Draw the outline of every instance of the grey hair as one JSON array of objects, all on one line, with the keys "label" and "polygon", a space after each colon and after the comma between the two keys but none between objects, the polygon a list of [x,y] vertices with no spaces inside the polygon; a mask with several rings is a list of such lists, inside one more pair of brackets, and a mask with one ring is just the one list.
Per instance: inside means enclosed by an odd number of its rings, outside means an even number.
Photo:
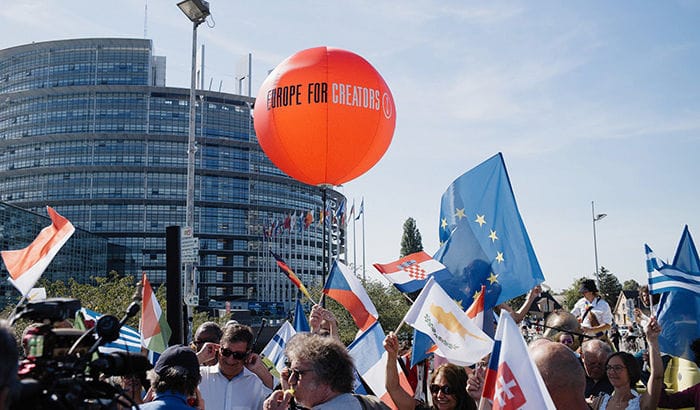
[{"label": "grey hair", "polygon": [[327,384],[333,391],[341,393],[352,393],[354,386],[354,364],[345,346],[334,338],[308,333],[301,333],[294,336],[288,343],[286,349],[286,355],[290,361],[302,361],[309,362],[321,382]]}]

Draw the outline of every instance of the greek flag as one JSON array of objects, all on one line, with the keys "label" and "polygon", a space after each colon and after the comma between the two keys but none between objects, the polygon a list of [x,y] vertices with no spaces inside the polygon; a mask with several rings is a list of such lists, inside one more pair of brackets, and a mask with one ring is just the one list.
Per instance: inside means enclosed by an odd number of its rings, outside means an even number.
[{"label": "greek flag", "polygon": [[[109,353],[118,351],[132,353],[141,353],[141,337],[139,332],[135,329],[126,325],[123,325],[120,330],[120,335],[118,339],[98,348],[101,353]],[[84,329],[88,329],[94,326],[97,320],[104,315],[83,307],[76,314],[76,321],[84,323]]]},{"label": "greek flag", "polygon": [[696,272],[686,272],[677,267],[665,263],[657,259],[649,246],[645,244],[645,250],[647,258],[647,269],[650,294],[658,294],[674,290],[684,290],[693,292],[700,295],[700,273]]}]

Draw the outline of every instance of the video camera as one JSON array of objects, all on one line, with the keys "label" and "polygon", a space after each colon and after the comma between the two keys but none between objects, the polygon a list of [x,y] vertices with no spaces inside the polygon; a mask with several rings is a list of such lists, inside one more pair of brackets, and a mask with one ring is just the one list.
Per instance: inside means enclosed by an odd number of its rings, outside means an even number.
[{"label": "video camera", "polygon": [[20,306],[12,319],[12,323],[19,319],[27,319],[36,323],[26,329],[22,338],[22,344],[27,357],[19,363],[19,382],[12,392],[11,409],[117,409],[119,405],[130,407],[137,405],[121,389],[103,381],[105,377],[134,375],[142,377],[152,366],[145,356],[131,355],[125,352],[99,353],[98,348],[119,338],[120,327],[140,310],[138,301],[134,301],[127,309],[125,316],[121,321],[112,315],[105,315],[99,318],[94,327],[85,331],[69,328],[55,328],[55,324],[75,316],[81,305],[77,299],[56,298],[38,302],[27,302]]}]

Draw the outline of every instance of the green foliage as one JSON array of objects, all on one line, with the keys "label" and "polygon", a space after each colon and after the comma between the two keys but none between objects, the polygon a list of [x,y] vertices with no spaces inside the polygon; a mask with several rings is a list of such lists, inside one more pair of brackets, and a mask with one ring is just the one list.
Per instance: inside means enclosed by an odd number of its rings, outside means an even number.
[{"label": "green foliage", "polygon": [[[48,297],[62,297],[79,299],[82,306],[102,314],[114,315],[120,319],[124,316],[126,309],[129,305],[136,290],[136,279],[132,276],[121,276],[113,271],[104,277],[93,277],[95,285],[77,283],[72,277],[66,284],[62,281],[48,282],[44,281],[40,286],[45,286]],[[137,328],[140,314],[128,321],[127,325]],[[164,303],[160,306],[164,307]]]},{"label": "green foliage", "polygon": [[625,281],[622,286],[622,290],[626,290],[637,291],[640,286],[641,286],[636,280],[632,279]]},{"label": "green foliage", "polygon": [[622,286],[616,276],[604,267],[601,266],[600,271],[599,277],[600,281],[599,291],[601,296],[606,300],[611,307],[614,307],[617,300],[619,294],[622,290]]},{"label": "green foliage", "polygon": [[410,254],[421,251],[423,250],[422,239],[420,232],[416,226],[416,222],[411,216],[404,222],[403,229],[403,233],[401,241],[401,245],[400,258]]},{"label": "green foliage", "polygon": [[[612,307],[614,306],[619,294],[623,288],[616,276],[604,267],[601,266],[599,277],[600,280],[599,291],[600,296]],[[582,296],[579,292],[580,284],[588,278],[582,277],[575,280],[570,288],[566,289],[563,293],[565,296],[563,307],[568,310],[572,309],[576,301],[580,299]],[[591,279],[595,280],[595,278],[590,278]]]},{"label": "green foliage", "polygon": [[579,291],[582,282],[588,278],[582,277],[575,280],[571,287],[563,291],[564,297],[563,308],[569,311],[573,308],[575,304],[582,296]]},{"label": "green foliage", "polygon": [[[376,308],[379,314],[379,320],[382,327],[387,334],[391,331],[395,331],[401,321],[410,307],[410,302],[393,286],[376,281],[368,280],[364,280],[363,285]],[[352,318],[344,307],[326,296],[325,301],[325,308],[331,310],[338,321],[339,327],[339,333],[341,341],[347,345],[353,341],[357,333],[358,329]],[[403,325],[398,334],[400,338],[412,338],[412,328],[407,325]],[[308,289],[316,301],[315,295],[321,295],[321,288]]]}]

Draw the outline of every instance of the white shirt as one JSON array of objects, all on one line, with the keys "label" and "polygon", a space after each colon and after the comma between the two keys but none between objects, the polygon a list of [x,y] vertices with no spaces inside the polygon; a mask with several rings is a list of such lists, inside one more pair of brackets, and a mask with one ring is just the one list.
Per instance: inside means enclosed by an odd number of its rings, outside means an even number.
[{"label": "white shirt", "polygon": [[229,380],[221,373],[217,364],[213,366],[200,366],[200,372],[202,379],[199,386],[207,410],[255,410],[262,409],[264,400],[269,396],[272,390],[266,387],[257,375],[246,368],[236,376]]},{"label": "white shirt", "polygon": [[609,305],[602,297],[598,296],[590,302],[584,298],[579,299],[572,310],[571,313],[579,319],[586,311],[589,306],[592,306],[591,311],[586,315],[581,324],[581,326],[591,328],[592,326],[590,321],[592,317],[590,313],[594,313],[600,325],[605,324],[611,325],[613,321],[612,313]]}]

